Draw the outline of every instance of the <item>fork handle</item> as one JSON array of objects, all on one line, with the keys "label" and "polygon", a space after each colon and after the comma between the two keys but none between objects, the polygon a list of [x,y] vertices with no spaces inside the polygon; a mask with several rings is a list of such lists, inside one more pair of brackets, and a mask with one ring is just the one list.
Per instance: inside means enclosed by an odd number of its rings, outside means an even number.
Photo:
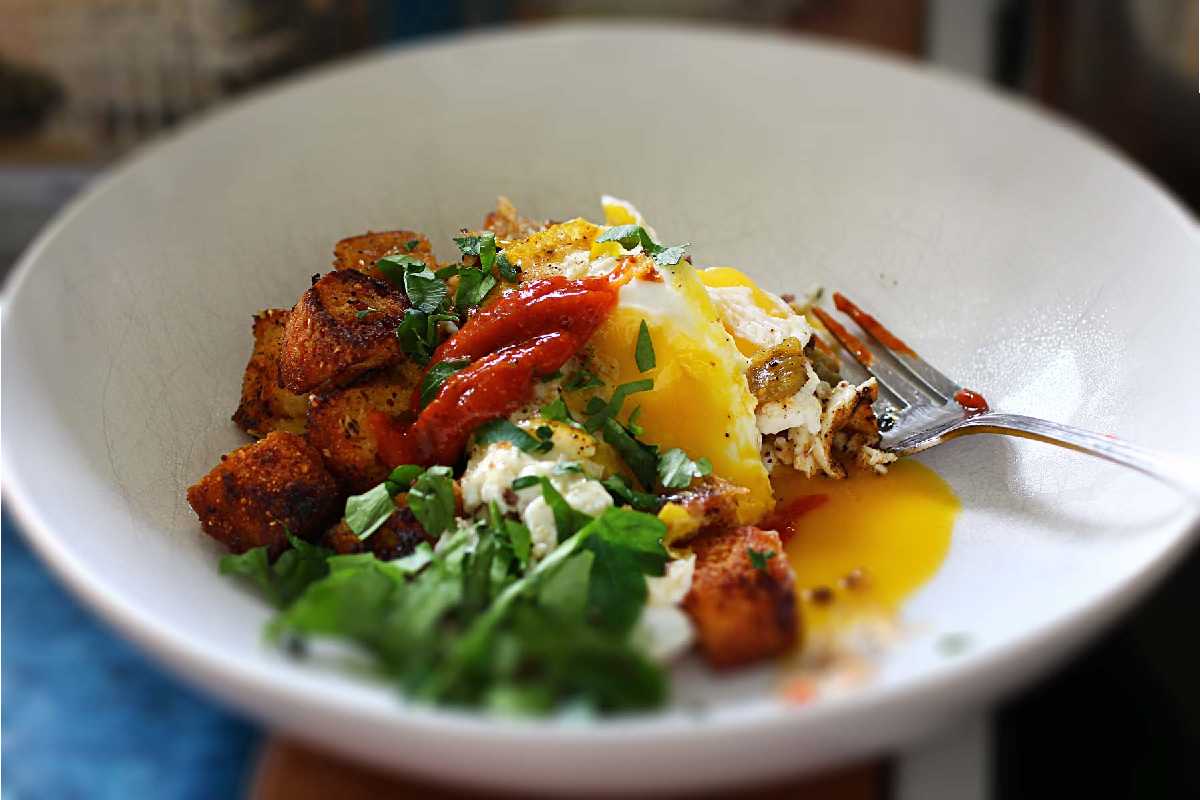
[{"label": "fork handle", "polygon": [[1057,445],[1102,458],[1112,462],[1130,467],[1184,491],[1192,500],[1200,500],[1200,461],[1182,456],[1157,451],[1135,445],[1113,437],[1070,426],[1022,415],[989,412],[965,420],[955,427],[958,433],[993,433],[1019,436]]}]

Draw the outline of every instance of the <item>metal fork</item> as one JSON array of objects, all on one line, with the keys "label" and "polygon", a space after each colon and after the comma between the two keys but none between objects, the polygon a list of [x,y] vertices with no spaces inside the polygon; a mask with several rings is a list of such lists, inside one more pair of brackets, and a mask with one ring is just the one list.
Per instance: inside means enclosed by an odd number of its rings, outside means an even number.
[{"label": "metal fork", "polygon": [[[841,324],[828,312],[816,306],[811,309],[835,340],[878,382],[881,391],[875,409],[880,421],[883,449],[902,457],[921,452],[958,436],[977,433],[1005,434],[1043,441],[1127,466],[1178,488],[1194,500],[1200,500],[1200,461],[1131,444],[1115,437],[1028,416],[992,411],[980,395],[951,379],[918,356],[912,348],[842,294],[834,292],[835,307],[850,317],[876,347],[871,347]],[[879,348],[893,358],[899,369],[880,355]]]}]

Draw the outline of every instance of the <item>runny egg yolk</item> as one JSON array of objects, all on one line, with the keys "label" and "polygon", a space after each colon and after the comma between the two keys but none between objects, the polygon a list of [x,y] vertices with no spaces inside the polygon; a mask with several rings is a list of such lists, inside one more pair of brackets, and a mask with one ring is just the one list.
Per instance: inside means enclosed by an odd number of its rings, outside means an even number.
[{"label": "runny egg yolk", "polygon": [[893,615],[908,596],[931,578],[945,558],[960,505],[951,488],[935,472],[917,461],[903,460],[891,465],[886,476],[853,473],[845,480],[807,479],[798,473],[778,472],[773,476],[779,504],[771,520],[786,540],[786,552],[794,571],[804,627],[809,634],[849,626],[868,617]]},{"label": "runny egg yolk", "polygon": [[[761,439],[754,416],[755,402],[744,377],[747,364],[718,320],[717,313],[690,263],[649,270],[653,263],[644,258],[651,278],[636,277],[622,287],[617,307],[588,343],[596,370],[609,387],[647,378],[654,380],[654,390],[631,395],[626,401],[621,420],[638,407],[637,423],[647,431],[643,438],[661,449],[682,448],[692,459],[709,458],[715,475],[749,490],[739,507],[739,518],[746,523],[757,521],[774,504],[770,482],[760,454]],[[634,357],[641,322],[646,322],[655,354],[655,367],[642,373]]]}]

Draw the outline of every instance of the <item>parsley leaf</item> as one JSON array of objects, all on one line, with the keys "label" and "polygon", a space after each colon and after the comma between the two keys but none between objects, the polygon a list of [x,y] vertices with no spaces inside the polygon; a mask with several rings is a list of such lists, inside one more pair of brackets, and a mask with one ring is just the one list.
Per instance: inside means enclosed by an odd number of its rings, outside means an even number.
[{"label": "parsley leaf", "polygon": [[412,239],[405,242],[404,246],[407,251],[413,251],[420,243],[418,239]]},{"label": "parsley leaf", "polygon": [[645,372],[655,368],[656,364],[656,359],[652,341],[646,320],[643,318],[640,325],[635,348],[635,361],[640,372]]},{"label": "parsley leaf", "polygon": [[447,299],[448,291],[444,281],[436,276],[422,260],[410,255],[392,255],[379,259],[377,267],[391,283],[404,290],[413,308],[428,314],[432,314],[442,309]]},{"label": "parsley leaf", "polygon": [[428,314],[414,308],[406,309],[404,318],[397,327],[396,332],[402,351],[420,363],[427,363],[440,342],[438,323],[444,321],[457,321],[457,317],[453,314],[443,312]]},{"label": "parsley leaf", "polygon": [[588,370],[584,369],[580,369],[564,381],[563,388],[566,391],[578,391],[590,388],[603,386],[603,382]]},{"label": "parsley leaf", "polygon": [[563,542],[592,521],[592,517],[570,506],[547,477],[540,477],[543,499],[550,508],[553,514],[559,542]]},{"label": "parsley leaf", "polygon": [[480,265],[484,271],[490,272],[496,260],[496,243],[495,234],[490,231],[485,231],[478,235],[469,235],[453,238],[463,255],[473,255],[479,257]]},{"label": "parsley leaf", "polygon": [[292,547],[281,554],[274,564],[270,563],[266,546],[254,548],[239,555],[231,554],[223,556],[220,561],[219,570],[222,575],[236,575],[254,582],[274,605],[284,607],[301,594],[309,584],[324,577],[328,572],[326,558],[333,553],[329,550],[310,544],[296,537],[288,535]]},{"label": "parsley leaf", "polygon": [[365,540],[381,526],[383,525],[396,509],[392,496],[393,492],[388,482],[384,481],[364,493],[348,497],[345,504],[344,518],[347,525],[361,540]]},{"label": "parsley leaf", "polygon": [[639,404],[630,414],[626,423],[626,427],[633,436],[640,436],[644,434],[644,428],[636,423],[641,414],[642,408]]},{"label": "parsley leaf", "polygon": [[613,226],[601,233],[596,239],[597,243],[616,241],[626,250],[630,250],[640,245],[645,253],[652,256],[658,266],[676,266],[684,256],[688,244],[666,247],[653,241],[646,230],[640,225],[633,224],[628,225]]},{"label": "parsley leaf", "polygon": [[604,427],[606,421],[616,417],[619,413],[626,398],[632,394],[652,390],[654,385],[653,379],[644,379],[619,385],[615,390],[609,402],[601,405],[590,403],[587,409],[589,415],[582,425],[590,434]]},{"label": "parsley leaf", "polygon": [[520,277],[520,269],[510,263],[505,253],[501,251],[496,254],[496,268],[501,278],[506,281],[512,283],[518,282]]},{"label": "parsley leaf", "polygon": [[497,281],[490,271],[464,267],[458,271],[459,281],[454,302],[458,308],[463,309],[478,306],[486,297],[491,290],[497,285]]},{"label": "parsley leaf", "polygon": [[474,436],[477,444],[485,445],[503,441],[507,441],[527,453],[545,453],[552,449],[553,445],[552,436],[552,429],[547,436],[542,436],[542,428],[537,429],[539,436],[536,438],[507,419],[501,418],[483,424],[476,429]]},{"label": "parsley leaf", "polygon": [[747,548],[747,553],[754,568],[761,571],[766,571],[768,566],[768,561],[776,556],[775,552],[770,550],[766,551],[759,551],[752,548]]},{"label": "parsley leaf", "polygon": [[580,424],[576,421],[562,398],[560,397],[550,403],[544,406],[540,410],[541,416],[548,420],[561,422],[576,427],[580,427]]},{"label": "parsley leaf", "polygon": [[429,404],[437,395],[447,378],[467,367],[470,363],[469,359],[441,361],[431,367],[422,380],[420,387],[419,401],[421,409]]},{"label": "parsley leaf", "polygon": [[583,547],[595,555],[588,588],[588,613],[592,623],[609,630],[627,632],[640,616],[648,594],[644,575],[661,575],[667,558],[661,542],[667,527],[655,517],[627,510],[607,509],[588,530],[590,534],[583,541]]},{"label": "parsley leaf", "polygon": [[694,477],[701,477],[711,474],[712,466],[708,459],[702,458],[693,462],[682,449],[672,448],[659,457],[657,465],[657,473],[660,481],[665,488],[687,488]]},{"label": "parsley leaf", "polygon": [[429,536],[438,537],[453,523],[456,504],[451,468],[443,466],[434,466],[427,469],[413,484],[408,494],[408,506]]},{"label": "parsley leaf", "polygon": [[654,486],[658,456],[658,446],[645,444],[632,436],[626,429],[610,417],[604,422],[603,435],[604,441],[613,446],[626,464],[645,488],[650,488]]},{"label": "parsley leaf", "polygon": [[642,512],[657,514],[664,504],[665,500],[656,495],[635,490],[626,481],[621,475],[615,474],[602,480],[601,483],[617,503],[622,503]]},{"label": "parsley leaf", "polygon": [[361,320],[366,318],[370,313],[374,312],[378,312],[381,310],[368,305],[365,309],[362,309],[355,312],[356,319]]},{"label": "parsley leaf", "polygon": [[519,476],[512,481],[511,488],[516,491],[532,487],[540,484],[540,477],[535,475],[526,475],[524,476]]}]

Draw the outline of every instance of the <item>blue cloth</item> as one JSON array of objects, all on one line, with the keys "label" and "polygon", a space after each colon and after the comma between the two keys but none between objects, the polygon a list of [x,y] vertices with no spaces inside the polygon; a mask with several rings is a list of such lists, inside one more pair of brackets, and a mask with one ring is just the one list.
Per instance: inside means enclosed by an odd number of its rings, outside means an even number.
[{"label": "blue cloth", "polygon": [[260,735],[258,730],[168,677],[84,609],[56,581],[30,551],[6,514],[0,531],[2,612],[2,792],[5,800],[92,798],[122,800],[133,798],[224,798],[245,795]]}]

